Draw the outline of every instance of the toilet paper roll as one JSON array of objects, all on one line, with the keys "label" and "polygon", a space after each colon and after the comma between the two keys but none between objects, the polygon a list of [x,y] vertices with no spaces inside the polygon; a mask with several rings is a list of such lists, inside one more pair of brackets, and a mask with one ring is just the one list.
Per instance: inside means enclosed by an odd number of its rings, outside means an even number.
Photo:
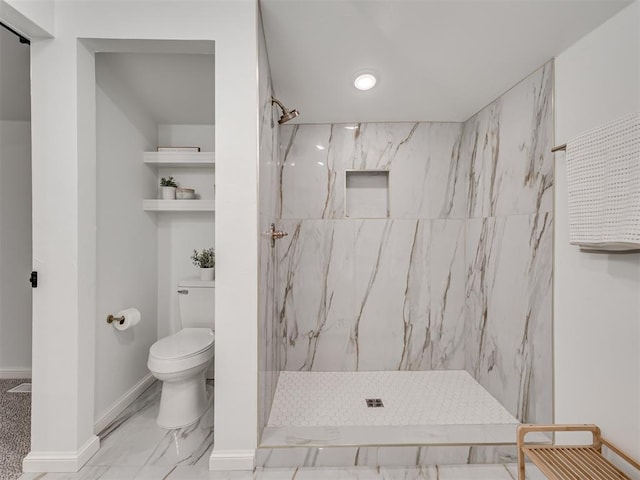
[{"label": "toilet paper roll", "polygon": [[135,308],[130,308],[120,311],[115,314],[116,317],[124,317],[124,322],[113,322],[114,327],[119,330],[126,330],[136,325],[140,322],[141,318],[141,314],[139,310]]}]

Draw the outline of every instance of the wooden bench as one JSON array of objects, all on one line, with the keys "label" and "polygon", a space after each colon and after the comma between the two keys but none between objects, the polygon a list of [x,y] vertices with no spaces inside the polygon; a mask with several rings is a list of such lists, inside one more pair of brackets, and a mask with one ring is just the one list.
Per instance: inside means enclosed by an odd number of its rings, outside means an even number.
[{"label": "wooden bench", "polygon": [[[595,425],[519,425],[517,432],[517,439],[519,480],[525,480],[525,456],[545,474],[548,479],[555,480],[631,480],[628,476],[615,466],[602,455],[602,445],[606,447],[640,472],[640,464],[615,446],[601,437],[600,429]],[[577,432],[575,431],[591,432],[593,437],[593,443],[589,445],[572,446],[529,444],[525,444],[525,436],[531,432]]]}]

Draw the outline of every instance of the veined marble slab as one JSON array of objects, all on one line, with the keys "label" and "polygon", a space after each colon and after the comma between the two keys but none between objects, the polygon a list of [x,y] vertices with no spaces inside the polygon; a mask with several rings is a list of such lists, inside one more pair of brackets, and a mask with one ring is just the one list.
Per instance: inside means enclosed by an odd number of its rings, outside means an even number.
[{"label": "veined marble slab", "polygon": [[[272,469],[290,467],[301,468],[372,467],[380,469],[392,467],[427,467],[440,469],[444,466],[474,466],[516,463],[516,450],[514,446],[399,446],[359,447],[297,447],[275,448],[258,448],[256,456],[256,466]],[[508,449],[508,453],[501,452]]]},{"label": "veined marble slab", "polygon": [[552,109],[553,87],[553,62],[549,62],[464,123],[461,144],[461,156],[470,160],[467,181],[467,215],[472,218],[552,212],[553,160],[553,113]]},{"label": "veined marble slab", "polygon": [[[516,440],[516,430],[519,422],[508,424],[460,425],[431,425],[385,426],[365,426],[305,427],[297,426],[265,427],[259,448],[296,447],[376,446],[398,446],[403,445],[448,446],[499,445],[514,445]],[[547,443],[548,439],[543,434],[531,436],[532,442]]]},{"label": "veined marble slab", "polygon": [[464,242],[465,223],[460,220],[283,220],[278,225],[291,234],[278,244],[278,276],[279,294],[278,315],[284,327],[281,331],[282,365],[285,370],[391,370],[458,369],[464,367],[463,332],[464,287],[465,283]]},{"label": "veined marble slab", "polygon": [[467,249],[469,256],[466,303],[467,332],[465,336],[466,369],[517,418],[533,423],[548,423],[552,421],[552,375],[551,353],[552,231],[552,219],[550,213],[479,219],[471,221],[468,228]]},{"label": "veined marble slab", "polygon": [[281,219],[345,219],[345,178],[347,170],[381,170],[389,172],[389,203],[390,217],[400,219],[463,218],[465,213],[466,160],[460,155],[461,123],[371,123],[281,126],[281,163],[279,195],[281,202]]}]

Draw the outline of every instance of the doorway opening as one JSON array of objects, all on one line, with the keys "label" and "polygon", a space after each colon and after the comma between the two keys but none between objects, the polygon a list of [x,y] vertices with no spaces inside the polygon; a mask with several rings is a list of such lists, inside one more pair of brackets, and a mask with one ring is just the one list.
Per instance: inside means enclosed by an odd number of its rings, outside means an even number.
[{"label": "doorway opening", "polygon": [[30,450],[31,398],[32,291],[28,281],[32,267],[31,130],[30,68],[30,41],[9,27],[0,22],[0,373],[0,451],[4,452],[0,465],[0,476],[5,479],[19,476],[22,470],[22,460]]}]

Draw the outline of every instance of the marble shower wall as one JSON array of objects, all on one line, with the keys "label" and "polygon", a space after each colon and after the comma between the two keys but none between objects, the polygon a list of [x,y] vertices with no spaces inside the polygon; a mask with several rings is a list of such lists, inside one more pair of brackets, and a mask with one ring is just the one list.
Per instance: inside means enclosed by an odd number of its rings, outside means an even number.
[{"label": "marble shower wall", "polygon": [[[258,418],[260,429],[266,425],[277,382],[280,351],[278,337],[276,307],[276,250],[271,248],[268,238],[260,234],[259,241],[259,268],[258,361],[259,395]],[[278,149],[279,139],[278,134],[277,113],[271,104],[272,86],[269,64],[263,30],[260,23],[259,38],[259,91],[260,113],[259,142],[259,220],[260,233],[268,231],[270,223],[276,223],[279,210],[278,201]]]},{"label": "marble shower wall", "polygon": [[[395,123],[391,124],[327,125],[305,125],[281,128],[283,157],[280,181],[281,227],[291,234],[282,244],[279,259],[279,312],[284,328],[282,332],[283,351],[282,368],[289,370],[364,370],[464,368],[462,301],[449,302],[450,295],[464,298],[464,240],[465,190],[458,182],[461,165],[458,158],[462,124]],[[389,170],[389,219],[345,219],[345,171],[351,169]]]},{"label": "marble shower wall", "polygon": [[[280,130],[280,164],[276,178],[278,198],[274,203],[281,228],[290,233],[277,247],[277,333],[280,370],[391,370],[466,369],[520,420],[551,421],[551,364],[552,190],[552,63],[543,67],[464,123],[377,123],[283,126]],[[346,171],[354,169],[389,170],[389,218],[361,219],[345,217]]]},{"label": "marble shower wall", "polygon": [[553,121],[552,100],[553,66],[550,62],[465,123],[462,140],[462,156],[470,159],[467,205],[469,219],[466,223],[465,368],[517,418],[524,421],[548,423],[552,421],[552,346],[553,182]]}]

